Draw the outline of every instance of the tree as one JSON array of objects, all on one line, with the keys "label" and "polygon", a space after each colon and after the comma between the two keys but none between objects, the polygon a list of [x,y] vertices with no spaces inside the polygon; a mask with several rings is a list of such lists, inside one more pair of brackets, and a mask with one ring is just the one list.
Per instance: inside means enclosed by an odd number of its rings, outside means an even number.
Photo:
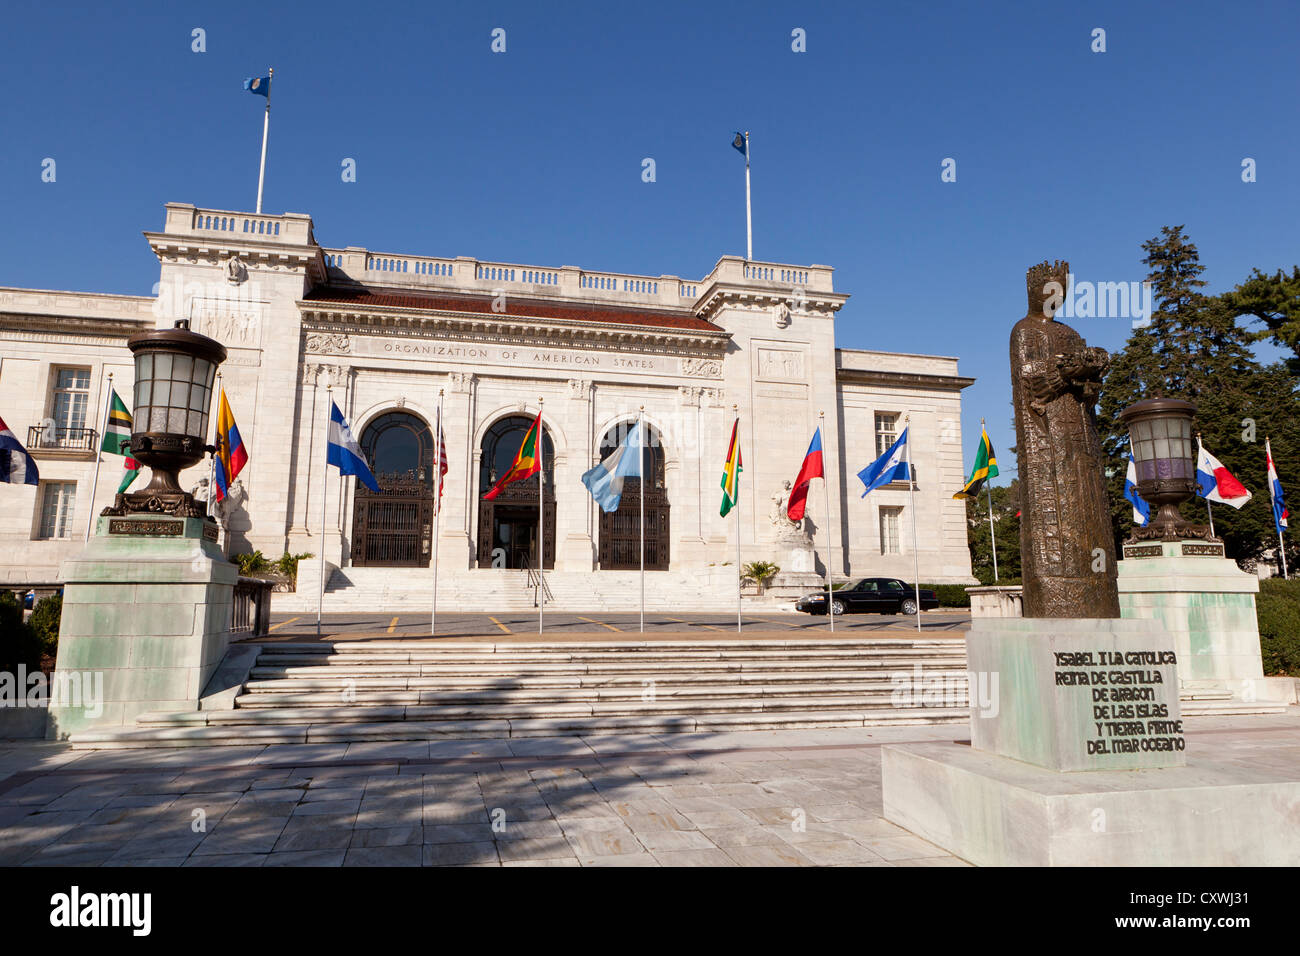
[{"label": "tree", "polygon": [[[1179,227],[1164,227],[1160,236],[1143,244],[1155,301],[1151,324],[1133,331],[1124,349],[1113,356],[1101,392],[1098,425],[1108,463],[1107,474],[1117,546],[1132,532],[1132,507],[1123,495],[1128,449],[1127,429],[1119,422],[1119,413],[1136,401],[1159,396],[1191,400],[1197,404],[1195,426],[1208,447],[1256,497],[1240,511],[1221,506],[1214,511],[1216,533],[1223,538],[1229,556],[1249,563],[1276,544],[1266,486],[1263,447],[1264,435],[1270,436],[1284,488],[1300,480],[1300,422],[1297,415],[1297,378],[1283,363],[1262,367],[1250,348],[1256,336],[1236,323],[1241,309],[1229,296],[1205,296],[1198,253]],[[1207,521],[1205,501],[1197,497],[1183,505],[1183,516],[1200,524]]]},{"label": "tree", "polygon": [[1008,486],[992,487],[994,529],[990,531],[988,491],[984,491],[976,498],[966,499],[968,539],[971,556],[972,572],[982,584],[994,584],[991,538],[996,536],[998,572],[998,583],[1019,582],[1021,573],[1020,553],[1019,484],[1016,478]]},{"label": "tree", "polygon": [[1295,266],[1290,276],[1280,269],[1271,276],[1256,268],[1247,280],[1222,297],[1234,316],[1252,316],[1262,321],[1265,328],[1254,333],[1256,340],[1270,339],[1279,347],[1293,351],[1296,357],[1288,360],[1288,366],[1293,373],[1300,374],[1300,266]]}]

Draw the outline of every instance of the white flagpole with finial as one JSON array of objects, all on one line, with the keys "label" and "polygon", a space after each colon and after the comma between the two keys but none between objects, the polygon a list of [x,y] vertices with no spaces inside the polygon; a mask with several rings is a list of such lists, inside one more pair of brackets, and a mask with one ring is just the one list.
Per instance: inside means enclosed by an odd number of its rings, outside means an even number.
[{"label": "white flagpole with finial", "polygon": [[[737,632],[742,633],[742,614],[743,604],[741,558],[741,532],[744,524],[741,519],[739,481],[739,468],[734,476],[734,486],[736,505],[737,602]],[[733,403],[733,411],[735,418],[734,432],[737,446],[735,450],[738,459],[739,455],[740,436],[738,426],[738,405]]]},{"label": "white flagpole with finial", "polygon": [[[1206,496],[1207,513],[1209,518],[1209,526],[1211,538],[1215,537],[1215,534],[1212,511],[1212,505],[1208,496]],[[1198,452],[1198,460],[1197,465],[1199,465],[1199,452],[1203,450],[1201,433],[1197,432]]]},{"label": "white flagpole with finial", "polygon": [[644,633],[645,591],[645,581],[644,577],[645,565],[645,537],[644,500],[647,489],[647,476],[645,472],[645,451],[643,426],[644,406],[639,406],[637,425],[638,453],[639,494],[640,562],[640,631]]},{"label": "white flagpole with finial", "polygon": [[[991,478],[986,475],[985,484],[987,494],[993,567],[995,578],[995,585],[999,580],[996,547],[996,541],[991,493]],[[981,418],[981,453],[984,448],[984,438],[986,433],[985,420]],[[910,456],[909,458],[909,481],[910,477]],[[988,468],[986,461],[986,473]]]},{"label": "white flagpole with finial", "polygon": [[831,514],[829,504],[828,464],[826,433],[824,427],[824,411],[819,411],[819,432],[821,439],[823,460],[822,464],[823,472],[823,480],[827,545],[826,554],[827,610],[829,619],[830,631],[834,633],[834,621],[833,578],[831,564],[831,556],[832,552],[830,536],[831,524]]},{"label": "white flagpole with finial", "polygon": [[[916,609],[916,620],[918,633],[922,630],[921,619],[921,603],[919,589],[919,561],[918,542],[916,526],[916,510],[914,500],[914,492],[915,484],[910,452],[912,437],[909,432],[904,448],[907,464],[907,477],[909,488],[909,509],[911,516],[913,539],[914,570],[915,578],[914,582]],[[904,416],[904,432],[910,428],[910,412]]]},{"label": "white flagpole with finial", "polygon": [[436,419],[436,430],[433,467],[435,480],[434,515],[432,553],[433,586],[431,624],[431,635],[437,637],[436,622],[438,584],[438,554],[442,485],[443,427],[442,423],[443,413],[444,390],[440,388]]},{"label": "white flagpole with finial", "polygon": [[316,629],[317,637],[320,637],[321,631],[326,555],[325,541],[326,537],[326,509],[329,466],[329,431],[332,415],[332,381],[327,384],[327,392],[325,406],[325,417],[326,421],[325,432],[326,465],[321,485],[321,510],[322,520],[320,542],[320,564],[318,606]]},{"label": "white flagpole with finial", "polygon": [[106,404],[103,419],[103,426],[98,439],[99,446],[95,448],[96,462],[90,497],[85,535],[85,541],[88,542],[94,518],[95,510],[94,506],[101,460],[103,440],[107,432],[111,410],[113,391],[112,385],[113,379],[113,372],[108,372],[107,379]]},{"label": "white flagpole with finial", "polygon": [[[1284,549],[1284,542],[1282,529],[1275,511],[1274,515],[1275,525],[1278,534],[1279,544],[1279,554],[1284,580],[1289,579]],[[1275,467],[1277,467],[1271,456],[1271,446],[1269,438],[1266,435],[1266,451],[1267,461]],[[1270,493],[1270,498],[1273,499],[1274,491],[1272,485],[1272,475],[1269,475]]]},{"label": "white flagpole with finial", "polygon": [[544,433],[543,417],[544,398],[539,397],[539,413],[537,421],[537,434],[535,438],[535,453],[538,464],[539,492],[539,514],[537,558],[538,562],[538,606],[539,610],[538,629],[539,636],[543,633],[546,586],[544,580],[545,546],[545,527],[544,508],[545,486],[544,445],[543,437]]},{"label": "white flagpole with finial", "polygon": [[265,165],[269,127],[269,113],[270,97],[273,74],[273,68],[268,68],[268,77],[267,100],[264,113],[264,126],[259,173],[259,178],[256,208],[256,213],[260,215],[262,211],[263,190]]}]

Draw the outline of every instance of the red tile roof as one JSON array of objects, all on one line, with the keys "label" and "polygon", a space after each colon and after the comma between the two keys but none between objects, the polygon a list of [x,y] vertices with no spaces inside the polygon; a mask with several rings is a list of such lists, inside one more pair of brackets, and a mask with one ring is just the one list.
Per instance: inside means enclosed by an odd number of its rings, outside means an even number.
[{"label": "red tile roof", "polygon": [[722,332],[717,325],[694,316],[644,310],[609,308],[587,304],[556,303],[541,300],[507,297],[505,313],[497,313],[492,309],[493,297],[407,291],[378,291],[362,287],[339,287],[321,286],[313,289],[304,297],[304,301],[356,306],[360,308],[375,307],[465,312],[516,317],[531,317],[587,323],[611,323],[707,332]]}]

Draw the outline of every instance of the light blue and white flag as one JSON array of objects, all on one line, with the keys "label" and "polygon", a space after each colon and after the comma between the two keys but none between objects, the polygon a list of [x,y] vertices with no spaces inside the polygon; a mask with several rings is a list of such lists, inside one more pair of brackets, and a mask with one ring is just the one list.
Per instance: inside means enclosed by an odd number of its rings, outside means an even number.
[{"label": "light blue and white flag", "polygon": [[373,492],[381,490],[357,442],[336,403],[332,403],[328,435],[327,464],[338,467],[342,475],[354,475]]},{"label": "light blue and white flag", "polygon": [[623,489],[624,477],[641,477],[642,443],[642,430],[639,422],[629,430],[616,450],[606,459],[585,473],[581,479],[603,511],[612,512],[618,509]]},{"label": "light blue and white flag", "polygon": [[1124,488],[1124,497],[1131,502],[1133,509],[1133,514],[1132,518],[1134,525],[1144,527],[1150,522],[1150,505],[1137,495],[1136,488],[1137,474],[1134,460],[1130,452]]},{"label": "light blue and white flag", "polygon": [[898,438],[883,455],[866,468],[859,472],[858,476],[865,486],[862,497],[881,486],[900,481],[908,481],[910,475],[908,462],[904,460],[909,428],[905,428]]}]

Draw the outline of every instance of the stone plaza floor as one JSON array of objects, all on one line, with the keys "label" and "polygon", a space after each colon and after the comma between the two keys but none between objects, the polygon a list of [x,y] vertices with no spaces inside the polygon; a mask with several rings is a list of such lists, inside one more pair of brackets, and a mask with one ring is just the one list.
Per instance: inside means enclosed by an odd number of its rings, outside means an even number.
[{"label": "stone plaza floor", "polygon": [[[963,728],[920,726],[706,734],[609,736],[102,751],[74,751],[64,744],[0,741],[0,865],[97,866],[453,866],[457,865],[646,866],[962,866],[965,862],[881,819],[880,745],[899,742],[963,739]],[[1229,748],[1247,759],[1253,746],[1281,741],[1300,747],[1300,713],[1285,716],[1189,718],[1189,747]]]}]

